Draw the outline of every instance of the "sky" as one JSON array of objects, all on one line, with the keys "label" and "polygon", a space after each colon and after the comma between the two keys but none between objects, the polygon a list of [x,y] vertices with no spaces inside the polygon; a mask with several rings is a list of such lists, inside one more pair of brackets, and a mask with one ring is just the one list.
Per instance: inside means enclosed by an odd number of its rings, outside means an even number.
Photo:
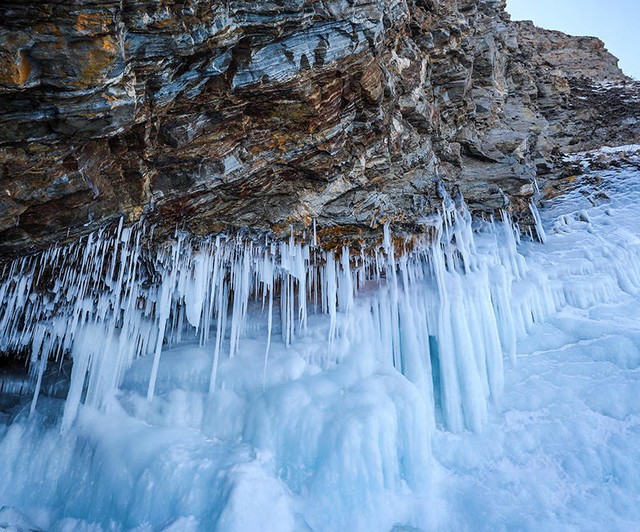
[{"label": "sky", "polygon": [[514,20],[533,20],[537,26],[558,30],[574,35],[596,36],[603,40],[608,50],[621,60],[619,65],[626,74],[640,80],[640,0],[507,0],[507,9]]}]

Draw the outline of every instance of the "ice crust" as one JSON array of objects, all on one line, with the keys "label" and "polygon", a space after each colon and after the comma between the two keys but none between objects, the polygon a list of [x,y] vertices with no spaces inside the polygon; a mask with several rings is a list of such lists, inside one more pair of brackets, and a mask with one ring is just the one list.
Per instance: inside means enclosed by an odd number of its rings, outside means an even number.
[{"label": "ice crust", "polygon": [[[0,349],[30,352],[30,382],[0,377],[0,390],[18,397],[28,388],[33,397],[0,420],[0,517],[16,526],[57,530],[417,530],[598,528],[627,529],[640,525],[640,428],[637,401],[640,360],[640,223],[638,174],[627,170],[605,174],[606,202],[577,190],[533,216],[546,243],[520,242],[510,219],[472,222],[463,203],[444,198],[441,215],[424,221],[426,238],[401,244],[389,232],[373,255],[356,256],[346,248],[334,254],[316,247],[315,235],[282,243],[238,237],[195,240],[179,233],[170,245],[151,252],[149,230],[143,226],[93,234],[81,244],[13,262],[4,273],[0,291]],[[50,381],[60,366],[66,372],[73,359],[66,398]]]}]

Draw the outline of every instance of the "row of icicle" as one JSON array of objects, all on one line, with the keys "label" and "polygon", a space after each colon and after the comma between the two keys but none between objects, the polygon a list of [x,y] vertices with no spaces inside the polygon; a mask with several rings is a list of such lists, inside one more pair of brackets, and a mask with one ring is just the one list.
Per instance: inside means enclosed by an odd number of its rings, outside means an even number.
[{"label": "row of icicle", "polygon": [[[387,226],[382,244],[355,257],[347,246],[339,253],[321,250],[313,233],[308,239],[260,242],[241,236],[217,236],[199,240],[179,233],[171,243],[152,247],[153,233],[144,225],[99,230],[78,242],[8,263],[0,279],[0,352],[27,351],[34,384],[32,412],[36,407],[47,366],[72,356],[73,366],[62,426],[71,426],[82,403],[100,408],[119,386],[127,369],[137,357],[153,357],[146,397],[153,400],[163,348],[180,341],[186,332],[196,333],[201,344],[211,346],[210,394],[216,390],[220,358],[237,355],[248,320],[257,319],[249,308],[254,300],[261,305],[267,320],[264,357],[265,373],[274,331],[278,331],[285,346],[304,333],[310,312],[329,316],[326,365],[340,354],[331,347],[336,338],[348,337],[354,342],[366,337],[368,347],[417,385],[433,407],[433,423],[439,410],[444,424],[453,431],[482,428],[490,404],[499,399],[503,384],[503,354],[515,357],[515,339],[532,321],[554,310],[561,304],[540,279],[530,282],[523,257],[517,252],[517,231],[505,213],[502,220],[483,223],[479,241],[465,205],[444,201],[441,215],[424,220],[426,237],[406,251],[395,249]],[[376,290],[359,295],[363,287],[376,286]]]}]

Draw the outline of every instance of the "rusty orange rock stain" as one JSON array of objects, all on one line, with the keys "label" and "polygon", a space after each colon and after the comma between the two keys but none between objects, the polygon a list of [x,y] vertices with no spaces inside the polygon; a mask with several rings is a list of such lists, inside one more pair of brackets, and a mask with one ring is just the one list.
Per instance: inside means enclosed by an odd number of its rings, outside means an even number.
[{"label": "rusty orange rock stain", "polygon": [[119,48],[117,40],[112,36],[105,36],[94,40],[91,47],[87,52],[86,59],[86,65],[83,69],[78,79],[74,84],[77,86],[89,86],[99,81],[106,75],[113,65],[119,53]]},{"label": "rusty orange rock stain", "polygon": [[83,12],[78,15],[74,27],[77,32],[83,34],[95,34],[108,32],[110,24],[114,21],[111,15],[107,13],[93,12]]},{"label": "rusty orange rock stain", "polygon": [[31,65],[25,52],[21,50],[13,57],[7,55],[3,56],[0,56],[0,84],[9,85],[24,85],[27,81],[32,71]]}]

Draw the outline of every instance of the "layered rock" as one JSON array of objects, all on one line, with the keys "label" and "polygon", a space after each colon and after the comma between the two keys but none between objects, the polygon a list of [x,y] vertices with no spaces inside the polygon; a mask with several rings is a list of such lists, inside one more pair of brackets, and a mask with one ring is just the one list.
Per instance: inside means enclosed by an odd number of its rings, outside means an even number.
[{"label": "layered rock", "polygon": [[638,99],[615,96],[615,113],[605,104],[616,91],[626,95],[634,87],[597,39],[574,38],[508,20],[502,0],[278,0],[259,2],[206,0],[78,0],[56,3],[7,0],[0,9],[0,253],[18,253],[77,235],[120,217],[132,222],[145,215],[162,228],[181,226],[200,234],[235,228],[250,228],[282,234],[303,229],[315,220],[324,239],[362,238],[389,220],[397,231],[419,231],[420,219],[438,209],[442,182],[451,192],[458,188],[473,209],[489,211],[505,207],[524,213],[534,193],[534,176],[553,170],[554,157],[561,152],[608,142],[633,142],[639,132]]},{"label": "layered rock", "polygon": [[564,152],[582,151],[609,144],[615,145],[632,142],[640,137],[640,106],[640,84],[631,80],[620,71],[617,59],[605,50],[603,41],[590,37],[571,37],[559,32],[537,28],[530,22],[512,22],[519,44],[517,52],[514,56],[515,61],[520,63],[527,76],[535,83],[537,108],[550,127],[546,132],[553,147]]}]

